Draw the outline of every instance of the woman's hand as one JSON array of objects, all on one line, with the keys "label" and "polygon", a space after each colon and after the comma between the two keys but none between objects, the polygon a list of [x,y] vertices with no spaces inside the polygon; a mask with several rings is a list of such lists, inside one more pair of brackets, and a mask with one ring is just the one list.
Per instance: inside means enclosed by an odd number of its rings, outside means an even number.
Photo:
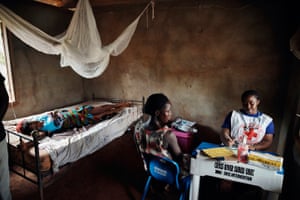
[{"label": "woman's hand", "polygon": [[256,149],[255,145],[248,145],[248,149],[253,151],[257,150]]},{"label": "woman's hand", "polygon": [[235,143],[235,142],[234,138],[230,137],[230,133],[229,129],[225,128],[222,130],[221,136],[220,138],[223,144],[227,146],[231,146],[230,147],[234,145]]},{"label": "woman's hand", "polygon": [[231,147],[235,144],[235,140],[228,135],[226,135],[225,138],[227,142],[227,146]]}]

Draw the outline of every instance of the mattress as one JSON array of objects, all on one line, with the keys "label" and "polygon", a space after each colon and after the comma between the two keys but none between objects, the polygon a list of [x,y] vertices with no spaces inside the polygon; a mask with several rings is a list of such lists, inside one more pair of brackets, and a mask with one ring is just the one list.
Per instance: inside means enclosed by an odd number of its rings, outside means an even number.
[{"label": "mattress", "polygon": [[[43,172],[53,170],[53,172],[57,172],[59,168],[69,163],[74,162],[85,156],[93,153],[112,141],[117,138],[123,135],[131,124],[141,117],[142,113],[142,103],[138,104],[132,104],[128,107],[125,107],[120,111],[109,118],[102,121],[94,125],[90,125],[60,133],[53,134],[51,137],[46,136],[39,140],[38,150],[40,161],[40,165],[39,170]],[[33,145],[33,137],[16,132],[16,128],[15,124],[21,120],[34,117],[45,113],[42,113],[3,122],[7,133],[7,141],[9,145],[9,149],[10,157],[13,162],[30,170],[35,170],[36,164],[35,165],[36,151]],[[106,101],[90,101],[74,105],[60,108],[54,110],[65,109],[71,109],[83,105],[94,105],[92,106],[111,104],[113,103]]]}]

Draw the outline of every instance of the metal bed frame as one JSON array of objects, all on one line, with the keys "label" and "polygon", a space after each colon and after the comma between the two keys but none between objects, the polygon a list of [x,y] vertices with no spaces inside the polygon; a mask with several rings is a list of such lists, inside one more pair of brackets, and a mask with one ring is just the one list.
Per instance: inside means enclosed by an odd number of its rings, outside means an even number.
[{"label": "metal bed frame", "polygon": [[[32,137],[22,134],[9,130],[5,130],[7,134],[7,141],[10,145],[11,135],[17,136],[20,143],[25,141],[33,144],[35,154],[34,161],[35,161],[33,170],[25,161],[25,151],[20,150],[21,157],[21,161],[19,162],[12,159],[11,158],[12,151],[10,146],[8,144],[8,148],[10,171],[11,171],[29,181],[37,185],[39,193],[40,199],[43,200],[44,198],[44,192],[43,190],[46,185],[47,187],[47,182],[44,181],[44,178],[54,175],[52,168],[46,171],[40,171],[41,164],[39,148],[39,138],[37,130],[33,131]],[[143,109],[144,103],[144,97],[140,100],[132,100],[112,98],[95,98],[93,94],[92,100],[99,100],[108,101],[113,103],[124,102],[131,102],[138,105],[141,104]],[[73,163],[69,163],[68,166]],[[33,178],[32,175],[36,175]],[[65,167],[64,165],[60,167]],[[130,127],[128,127],[128,131]]]},{"label": "metal bed frame", "polygon": [[[29,136],[22,135],[12,131],[8,130],[6,130],[7,136],[7,142],[10,143],[10,138],[11,134],[18,137],[20,143],[25,141],[33,143],[35,154],[34,161],[35,159],[35,165],[34,169],[31,169],[31,167],[29,167],[25,161],[25,152],[24,152],[20,150],[21,158],[21,162],[16,161],[12,159],[10,159],[9,158],[10,171],[11,171],[31,182],[38,185],[39,195],[40,193],[40,199],[43,200],[43,178],[45,177],[53,174],[52,170],[50,170],[43,172],[40,169],[41,163],[39,155],[39,143],[38,139],[37,134],[32,134],[32,138],[28,137]],[[35,174],[37,178],[33,178],[28,175],[29,172]],[[11,147],[8,147],[8,153],[10,158],[11,158]],[[17,169],[13,166],[17,166],[21,167],[21,169]]]}]

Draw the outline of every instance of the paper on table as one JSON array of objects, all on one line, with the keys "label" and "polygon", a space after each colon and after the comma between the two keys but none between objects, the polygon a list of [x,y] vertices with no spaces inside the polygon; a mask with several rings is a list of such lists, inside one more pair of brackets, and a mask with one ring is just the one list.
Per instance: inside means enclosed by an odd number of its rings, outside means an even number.
[{"label": "paper on table", "polygon": [[203,153],[212,158],[229,157],[235,155],[233,151],[230,148],[226,147],[215,147],[217,148],[213,148],[203,149],[202,151]]}]

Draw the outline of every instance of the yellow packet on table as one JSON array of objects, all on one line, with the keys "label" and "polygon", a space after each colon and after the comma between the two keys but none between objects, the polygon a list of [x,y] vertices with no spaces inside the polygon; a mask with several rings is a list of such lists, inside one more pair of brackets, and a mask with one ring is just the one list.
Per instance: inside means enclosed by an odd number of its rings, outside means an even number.
[{"label": "yellow packet on table", "polygon": [[235,155],[233,151],[230,148],[226,147],[215,147],[217,148],[213,148],[203,149],[202,152],[208,156],[212,158],[222,158],[229,157]]},{"label": "yellow packet on table", "polygon": [[281,170],[283,166],[283,157],[279,156],[273,155],[269,153],[262,152],[250,151],[249,155],[248,156],[248,163],[254,165],[261,167],[262,167],[275,170]]}]

